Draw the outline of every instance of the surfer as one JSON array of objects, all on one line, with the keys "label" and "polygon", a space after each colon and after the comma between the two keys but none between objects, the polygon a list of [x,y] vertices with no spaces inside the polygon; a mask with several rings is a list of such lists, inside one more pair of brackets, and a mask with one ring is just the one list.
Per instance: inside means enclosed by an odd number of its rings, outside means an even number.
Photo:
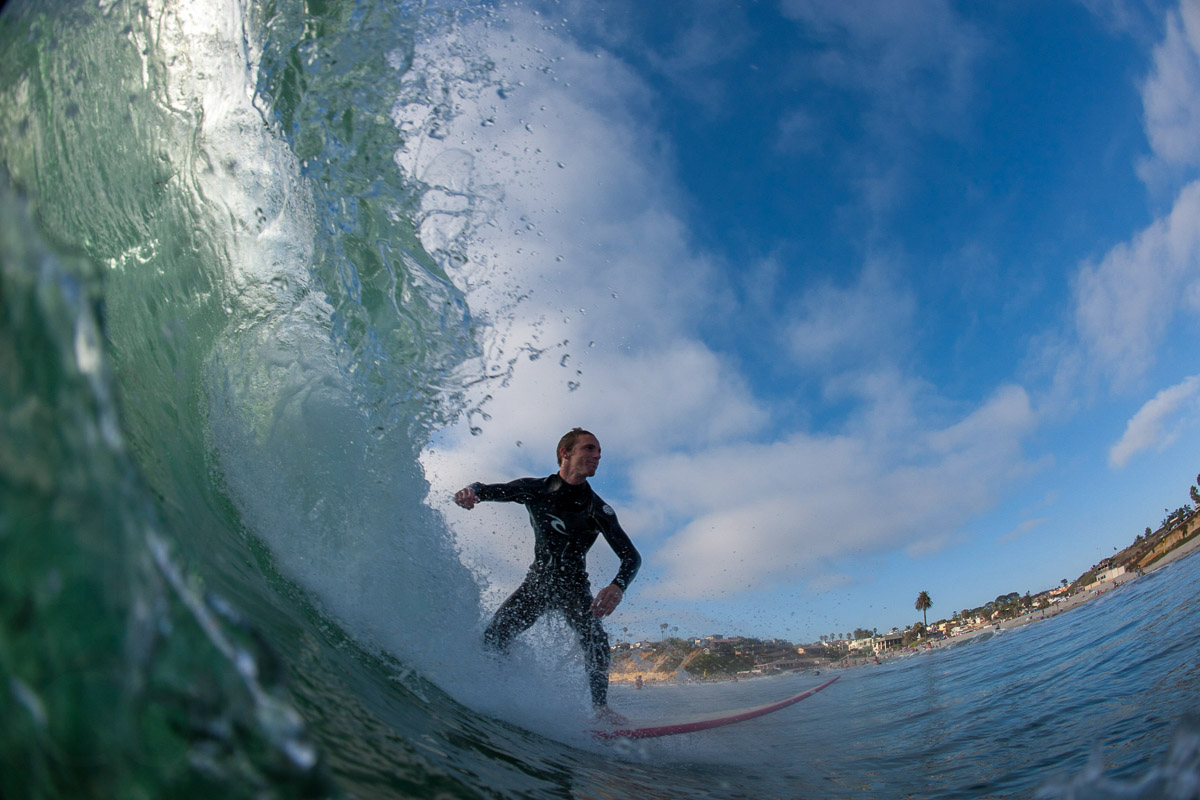
[{"label": "surfer", "polygon": [[[535,535],[534,560],[522,584],[501,605],[483,635],[486,647],[504,653],[513,639],[549,610],[558,609],[576,633],[584,655],[592,702],[598,717],[620,721],[620,716],[606,705],[611,657],[608,639],[600,620],[614,611],[641,565],[640,555],[618,522],[614,510],[592,490],[586,479],[595,475],[601,456],[601,447],[594,434],[577,427],[563,436],[557,447],[558,472],[544,478],[523,478],[502,484],[473,483],[454,494],[455,503],[468,511],[481,501],[516,502],[526,506]],[[600,534],[620,559],[619,569],[611,583],[592,596],[586,566],[586,555]]]}]

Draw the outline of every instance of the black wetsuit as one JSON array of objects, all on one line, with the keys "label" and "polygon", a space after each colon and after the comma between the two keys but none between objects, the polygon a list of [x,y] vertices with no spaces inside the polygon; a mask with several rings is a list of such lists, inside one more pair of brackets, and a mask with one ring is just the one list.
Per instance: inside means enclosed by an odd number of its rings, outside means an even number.
[{"label": "black wetsuit", "polygon": [[504,651],[512,641],[549,609],[559,609],[577,634],[585,659],[593,705],[606,705],[610,659],[609,641],[599,621],[590,611],[592,597],[586,567],[586,555],[598,536],[602,535],[622,562],[613,583],[624,592],[640,568],[641,557],[618,522],[615,513],[591,488],[587,482],[573,486],[556,474],[543,478],[524,478],[505,484],[471,484],[480,501],[516,502],[526,506],[535,535],[535,558],[523,583],[500,607],[484,634],[487,646]]}]

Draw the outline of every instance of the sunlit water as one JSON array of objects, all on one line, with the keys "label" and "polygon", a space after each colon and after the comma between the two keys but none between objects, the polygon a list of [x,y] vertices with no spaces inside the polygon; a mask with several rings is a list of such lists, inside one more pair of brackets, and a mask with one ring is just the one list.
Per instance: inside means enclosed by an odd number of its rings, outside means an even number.
[{"label": "sunlit water", "polygon": [[[1199,775],[1197,558],[1186,558],[1058,618],[846,673],[829,690],[773,715],[717,731],[652,741],[602,743],[589,738],[578,658],[571,650],[522,648],[505,667],[479,654],[480,586],[459,560],[443,520],[427,507],[419,453],[442,424],[463,412],[481,333],[452,278],[457,253],[483,218],[394,165],[400,142],[436,141],[457,97],[491,88],[486,59],[473,60],[463,25],[503,25],[502,15],[445,13],[451,4],[160,2],[9,3],[0,22],[0,631],[0,797],[831,797],[1196,797]],[[779,699],[827,677],[797,674],[736,683],[613,689],[614,704],[646,721]]]}]

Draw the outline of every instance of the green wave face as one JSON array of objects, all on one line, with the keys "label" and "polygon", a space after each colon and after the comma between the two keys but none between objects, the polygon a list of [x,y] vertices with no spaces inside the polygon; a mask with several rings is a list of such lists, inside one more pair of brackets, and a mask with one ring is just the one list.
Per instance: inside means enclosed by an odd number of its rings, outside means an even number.
[{"label": "green wave face", "polygon": [[[442,608],[468,629],[478,620],[477,589],[422,499],[427,487],[415,456],[439,421],[455,413],[454,372],[474,353],[471,324],[461,297],[413,235],[412,206],[422,187],[406,184],[390,160],[400,137],[388,114],[402,90],[418,17],[404,4],[366,13],[354,3],[267,4],[247,8],[238,2],[57,3],[9,3],[0,19],[0,149],[3,255],[0,358],[0,563],[0,663],[8,690],[0,704],[0,794],[13,797],[314,796],[333,792],[318,740],[344,741],[343,727],[326,725],[315,739],[294,705],[346,707],[348,675],[390,686],[397,651],[420,660],[424,644],[404,628]],[[401,744],[388,756],[398,765],[412,759],[412,746]]]}]

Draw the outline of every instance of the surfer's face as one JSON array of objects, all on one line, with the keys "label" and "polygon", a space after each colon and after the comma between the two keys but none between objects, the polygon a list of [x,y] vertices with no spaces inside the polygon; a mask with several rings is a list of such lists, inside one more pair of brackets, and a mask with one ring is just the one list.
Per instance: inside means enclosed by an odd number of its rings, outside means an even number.
[{"label": "surfer's face", "polygon": [[561,474],[583,478],[590,477],[595,475],[601,456],[601,448],[597,439],[590,435],[581,435],[576,441],[573,450],[562,452]]}]

